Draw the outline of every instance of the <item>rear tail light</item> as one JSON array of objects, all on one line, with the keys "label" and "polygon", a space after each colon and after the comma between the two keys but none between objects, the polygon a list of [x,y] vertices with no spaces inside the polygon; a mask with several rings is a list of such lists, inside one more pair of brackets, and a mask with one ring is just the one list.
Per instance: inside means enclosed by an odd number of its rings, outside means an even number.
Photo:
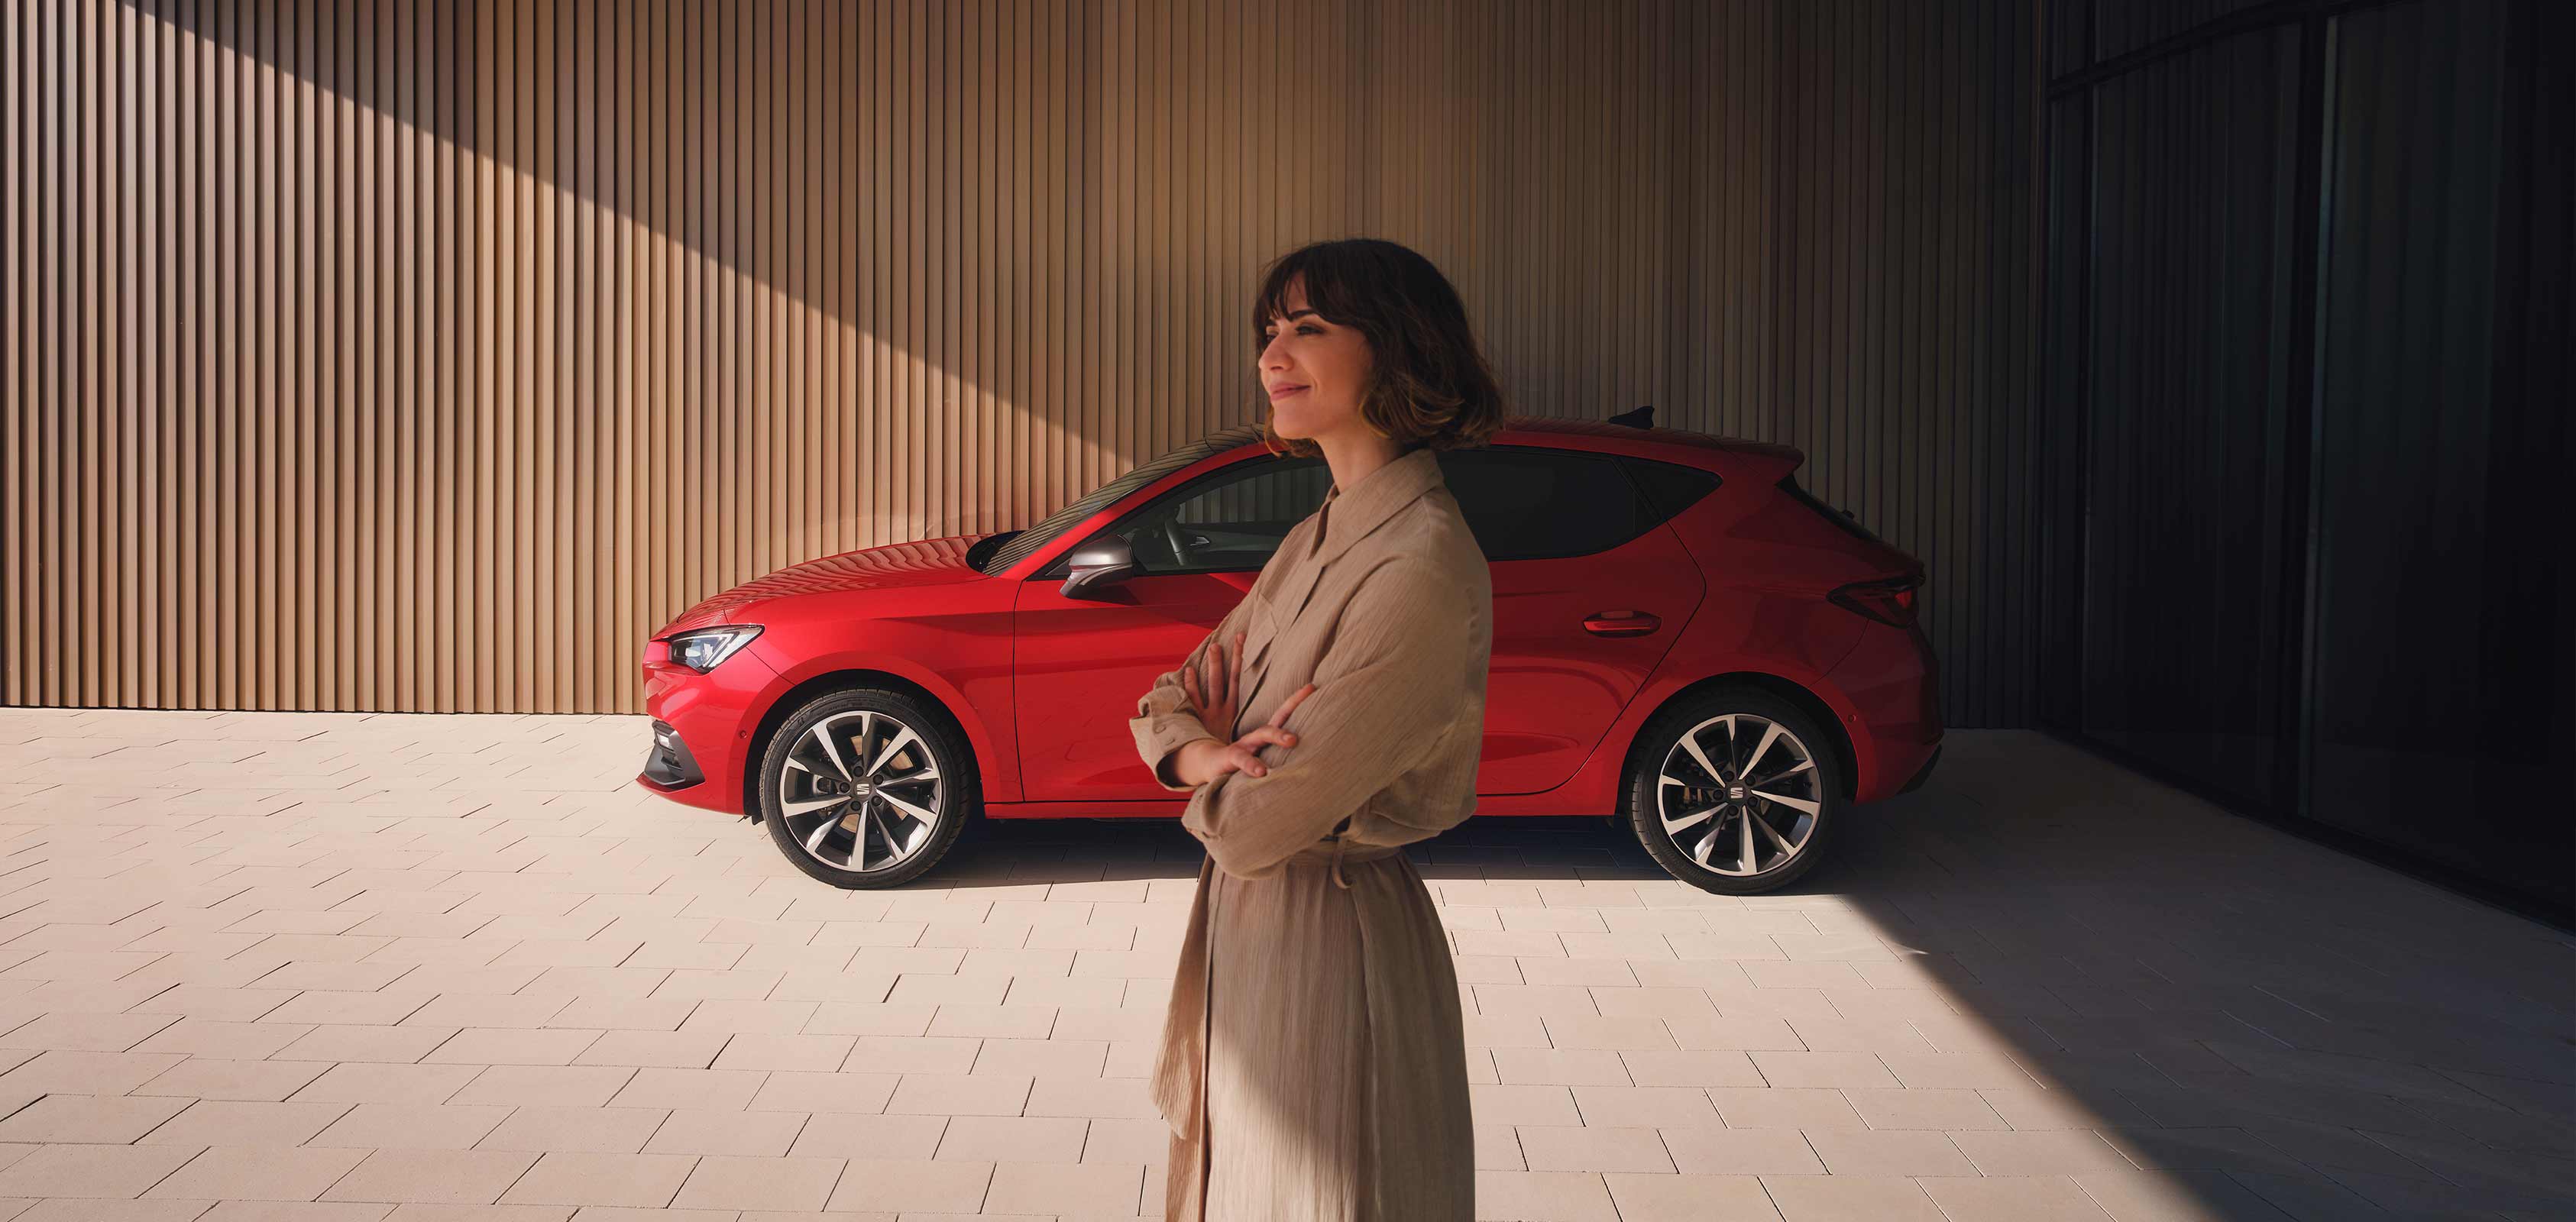
[{"label": "rear tail light", "polygon": [[1892,626],[1905,627],[1913,624],[1916,616],[1917,591],[1922,583],[1922,574],[1913,573],[1893,578],[1851,583],[1835,589],[1829,596],[1831,601],[1867,618]]}]

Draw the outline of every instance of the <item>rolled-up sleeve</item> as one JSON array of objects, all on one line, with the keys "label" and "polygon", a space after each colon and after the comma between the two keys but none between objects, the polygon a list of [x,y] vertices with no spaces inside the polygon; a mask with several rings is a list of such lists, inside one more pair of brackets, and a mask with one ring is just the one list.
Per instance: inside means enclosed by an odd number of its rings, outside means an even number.
[{"label": "rolled-up sleeve", "polygon": [[1299,737],[1297,747],[1260,747],[1267,774],[1228,773],[1195,792],[1182,822],[1204,845],[1218,868],[1238,877],[1259,877],[1275,871],[1288,857],[1317,842],[1379,790],[1429,758],[1458,718],[1475,613],[1465,590],[1424,562],[1400,558],[1383,563],[1361,580],[1342,612],[1312,677],[1316,690],[1292,712],[1285,726]]},{"label": "rolled-up sleeve", "polygon": [[1230,639],[1244,624],[1251,598],[1248,594],[1190,653],[1178,667],[1159,676],[1137,705],[1137,715],[1129,721],[1139,755],[1162,787],[1177,792],[1190,792],[1193,787],[1179,783],[1171,771],[1173,753],[1186,743],[1205,737],[1224,739],[1219,730],[1206,727],[1189,707],[1181,676],[1199,665],[1214,641]]}]

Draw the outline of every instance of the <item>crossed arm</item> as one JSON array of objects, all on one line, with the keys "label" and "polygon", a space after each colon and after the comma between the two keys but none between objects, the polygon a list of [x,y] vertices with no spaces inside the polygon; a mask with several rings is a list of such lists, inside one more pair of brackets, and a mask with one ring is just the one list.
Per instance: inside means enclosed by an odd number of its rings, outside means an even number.
[{"label": "crossed arm", "polygon": [[[1265,769],[1226,772],[1194,791],[1183,825],[1202,841],[1220,869],[1241,877],[1260,877],[1323,837],[1386,785],[1429,758],[1452,720],[1462,686],[1472,610],[1463,592],[1422,563],[1399,558],[1383,563],[1363,580],[1343,611],[1313,677],[1312,690],[1279,721],[1294,745],[1268,742],[1255,753]],[[1217,641],[1229,640],[1238,627],[1232,614],[1179,668],[1160,676],[1131,723],[1145,758],[1168,789],[1184,789],[1165,769],[1173,751],[1199,737],[1217,738],[1190,713],[1185,679]]]}]

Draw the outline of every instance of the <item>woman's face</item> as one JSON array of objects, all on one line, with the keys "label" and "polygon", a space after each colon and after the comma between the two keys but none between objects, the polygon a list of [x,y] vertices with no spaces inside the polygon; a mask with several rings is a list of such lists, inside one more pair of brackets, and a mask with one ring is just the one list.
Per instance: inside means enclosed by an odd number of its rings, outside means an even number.
[{"label": "woman's face", "polygon": [[1280,438],[1312,440],[1368,428],[1360,409],[1374,362],[1365,337],[1356,329],[1328,322],[1308,308],[1302,280],[1292,281],[1284,295],[1283,312],[1271,319],[1265,330],[1268,339],[1257,358],[1256,369],[1272,407],[1271,427]]}]

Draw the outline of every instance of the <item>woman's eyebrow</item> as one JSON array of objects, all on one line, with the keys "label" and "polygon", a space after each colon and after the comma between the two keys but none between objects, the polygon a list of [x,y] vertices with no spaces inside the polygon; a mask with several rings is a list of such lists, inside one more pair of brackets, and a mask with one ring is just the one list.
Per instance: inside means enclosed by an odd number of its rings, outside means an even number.
[{"label": "woman's eyebrow", "polygon": [[1319,314],[1314,310],[1310,308],[1293,312],[1282,317],[1274,318],[1271,322],[1263,324],[1266,328],[1277,325],[1278,321],[1292,321],[1298,318],[1312,315],[1320,318]]}]

